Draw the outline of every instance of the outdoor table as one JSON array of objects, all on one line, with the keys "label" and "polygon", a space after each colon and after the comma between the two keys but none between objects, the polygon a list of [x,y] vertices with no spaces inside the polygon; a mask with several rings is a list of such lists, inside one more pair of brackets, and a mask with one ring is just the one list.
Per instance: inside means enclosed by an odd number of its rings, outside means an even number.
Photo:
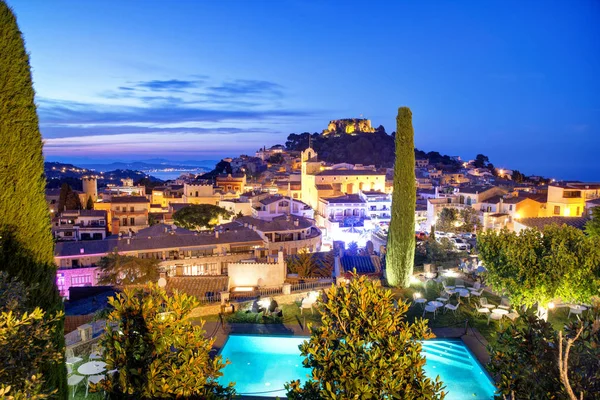
[{"label": "outdoor table", "polygon": [[101,373],[105,371],[105,369],[106,363],[101,361],[92,361],[83,364],[79,366],[78,371],[81,375],[96,375]]},{"label": "outdoor table", "polygon": [[569,305],[569,308],[572,310],[576,310],[587,311],[588,308],[586,306],[580,305]]},{"label": "outdoor table", "polygon": [[496,308],[497,306],[493,304],[484,304],[486,305],[482,305],[482,306],[491,310],[492,309]]},{"label": "outdoor table", "polygon": [[442,302],[438,301],[431,301],[427,303],[429,304],[427,305],[430,305],[437,308],[442,307],[444,304]]},{"label": "outdoor table", "polygon": [[509,311],[505,309],[500,308],[496,308],[491,310],[492,313],[497,314],[501,316],[503,316],[509,313]]},{"label": "outdoor table", "polygon": [[468,297],[470,296],[470,292],[468,290],[464,289],[461,289],[457,290],[457,291],[461,297]]}]

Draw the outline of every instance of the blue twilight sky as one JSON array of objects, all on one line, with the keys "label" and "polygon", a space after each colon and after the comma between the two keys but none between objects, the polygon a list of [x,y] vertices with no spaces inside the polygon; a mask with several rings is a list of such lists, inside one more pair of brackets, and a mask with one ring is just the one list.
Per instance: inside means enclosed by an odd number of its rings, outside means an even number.
[{"label": "blue twilight sky", "polygon": [[476,153],[485,153],[496,166],[515,168],[529,174],[542,174],[556,178],[600,181],[600,70],[600,2],[596,0],[533,1],[347,1],[289,0],[226,1],[8,0],[15,10],[30,53],[46,155],[51,160],[129,160],[161,157],[168,159],[211,159],[253,152],[259,147],[284,142],[288,133],[323,130],[330,119],[364,116],[394,132],[396,107],[406,105],[412,108],[416,147],[472,159]]}]

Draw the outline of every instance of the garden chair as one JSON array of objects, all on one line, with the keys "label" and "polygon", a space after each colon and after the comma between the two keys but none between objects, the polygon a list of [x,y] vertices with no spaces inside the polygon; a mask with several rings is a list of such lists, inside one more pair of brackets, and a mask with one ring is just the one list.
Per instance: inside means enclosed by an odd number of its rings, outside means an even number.
[{"label": "garden chair", "polygon": [[93,384],[97,384],[105,379],[105,375],[93,375],[88,377],[87,382],[86,393],[85,397],[89,396],[88,395],[88,394],[90,383]]},{"label": "garden chair", "polygon": [[72,365],[82,361],[84,360],[80,357],[75,357],[72,349],[67,348],[65,351],[65,359],[66,364],[68,364]]},{"label": "garden chair", "polygon": [[92,350],[89,357],[89,360],[95,360],[102,359],[102,355],[103,351],[102,347],[97,343],[96,343],[92,345]]},{"label": "garden chair", "polygon": [[423,298],[420,293],[416,292],[414,293],[413,294],[413,303],[417,305],[422,305],[420,306],[424,307],[424,305],[427,301],[427,299]]},{"label": "garden chair", "polygon": [[490,314],[490,310],[489,309],[485,307],[480,307],[482,308],[477,308],[477,310],[476,310],[479,314],[486,315]]},{"label": "garden chair", "polygon": [[482,308],[486,308],[491,309],[496,308],[496,306],[488,302],[487,298],[485,297],[480,297],[479,301]]},{"label": "garden chair", "polygon": [[437,307],[431,305],[427,305],[424,307],[423,316],[424,318],[427,312],[428,314],[428,312],[433,314],[433,318],[434,320],[436,315],[437,309]]},{"label": "garden chair", "polygon": [[302,301],[300,309],[301,309],[301,315],[303,314],[303,310],[306,309],[310,309],[312,314],[314,314],[314,310],[313,307],[314,301],[311,299],[307,297],[302,300]]},{"label": "garden chair", "polygon": [[498,321],[499,323],[500,329],[502,329],[502,323],[503,315],[495,313],[490,313],[488,316],[488,326],[489,324],[491,319]]},{"label": "garden chair", "polygon": [[516,310],[512,309],[510,313],[506,314],[506,317],[510,319],[510,320],[514,322],[520,315],[519,314]]},{"label": "garden chair", "polygon": [[504,296],[501,298],[501,302],[499,306],[497,307],[503,309],[510,310],[510,302],[508,298]]},{"label": "garden chair", "polygon": [[481,286],[480,282],[475,282],[473,286],[474,287],[469,288],[469,290],[474,291],[479,291],[481,287]]},{"label": "garden chair", "polygon": [[460,303],[460,302],[455,305],[449,303],[444,306],[445,310],[443,311],[446,312],[447,310],[451,310],[455,315],[459,307]]},{"label": "garden chair", "polygon": [[455,283],[455,287],[458,288],[465,288],[464,280],[460,279],[456,279]]},{"label": "garden chair", "polygon": [[438,297],[437,296],[436,301],[439,301],[443,303],[447,303],[449,301],[449,297],[450,297],[446,292],[442,292],[441,294],[440,292],[440,297]]},{"label": "garden chair", "polygon": [[67,382],[68,386],[72,388],[72,397],[74,398],[77,388],[84,378],[84,376],[75,374],[73,374],[73,367],[69,364],[67,364],[68,378]]},{"label": "garden chair", "polygon": [[570,317],[573,313],[573,315],[578,315],[578,316],[582,315],[583,311],[581,308],[569,307],[568,319],[570,319]]},{"label": "garden chair", "polygon": [[483,293],[483,289],[482,289],[478,291],[472,290],[470,291],[470,295],[473,296],[475,296],[480,297],[482,294]]}]

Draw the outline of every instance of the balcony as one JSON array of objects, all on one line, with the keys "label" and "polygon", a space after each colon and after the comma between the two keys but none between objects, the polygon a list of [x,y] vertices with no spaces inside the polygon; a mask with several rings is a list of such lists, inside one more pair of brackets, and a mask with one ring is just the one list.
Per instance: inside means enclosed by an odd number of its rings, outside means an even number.
[{"label": "balcony", "polygon": [[132,211],[128,210],[124,211],[122,210],[118,211],[116,210],[112,211],[113,215],[116,216],[138,215],[144,215],[148,214],[148,210],[144,209],[145,210],[136,210]]}]

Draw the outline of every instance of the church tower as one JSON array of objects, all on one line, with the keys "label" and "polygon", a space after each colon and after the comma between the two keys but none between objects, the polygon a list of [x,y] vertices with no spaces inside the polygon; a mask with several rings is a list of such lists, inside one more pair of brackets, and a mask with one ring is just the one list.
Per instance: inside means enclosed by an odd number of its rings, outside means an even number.
[{"label": "church tower", "polygon": [[316,210],[317,208],[318,195],[315,184],[315,175],[321,171],[321,163],[318,159],[318,155],[312,147],[309,147],[301,153],[301,167],[302,201],[306,203]]}]

